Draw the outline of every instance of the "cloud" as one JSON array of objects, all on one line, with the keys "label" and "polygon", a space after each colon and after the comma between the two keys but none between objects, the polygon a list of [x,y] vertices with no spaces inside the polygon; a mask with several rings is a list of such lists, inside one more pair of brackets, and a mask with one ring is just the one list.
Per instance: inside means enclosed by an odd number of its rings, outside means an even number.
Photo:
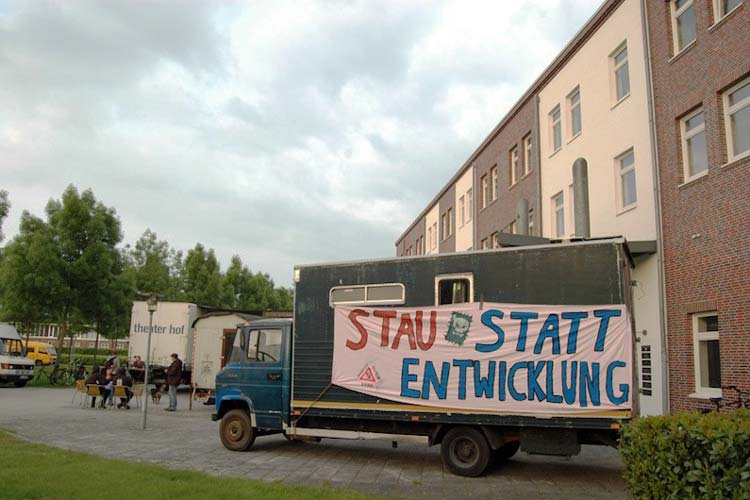
[{"label": "cloud", "polygon": [[214,249],[225,264],[236,253],[255,270],[268,271],[278,283],[290,284],[293,264],[391,256],[395,238],[425,206],[598,5],[600,0],[528,0],[516,2],[473,2],[261,1],[244,4],[205,1],[171,2],[92,1],[0,2],[0,171],[0,188],[9,190],[13,207],[4,231],[12,238],[23,208],[40,214],[48,197],[58,197],[69,183],[93,190],[99,199],[118,210],[127,242],[133,242],[148,226],[178,249],[190,248],[199,241]]}]

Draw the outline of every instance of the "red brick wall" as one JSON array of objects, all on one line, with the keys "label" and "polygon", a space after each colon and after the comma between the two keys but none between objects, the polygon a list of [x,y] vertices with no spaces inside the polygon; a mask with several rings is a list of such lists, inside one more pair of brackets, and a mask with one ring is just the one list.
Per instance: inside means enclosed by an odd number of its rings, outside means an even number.
[{"label": "red brick wall", "polygon": [[[667,306],[670,406],[672,412],[709,406],[707,401],[687,397],[695,391],[692,320],[691,313],[716,310],[719,317],[722,386],[733,384],[750,389],[750,271],[750,158],[728,165],[721,92],[745,76],[750,76],[750,2],[746,0],[740,8],[713,27],[712,1],[695,0],[697,20],[697,40],[693,46],[674,56],[669,2],[648,0],[648,18],[655,101],[664,241]],[[707,175],[684,185],[679,117],[700,105],[704,108],[709,167]]]},{"label": "red brick wall", "polygon": [[[529,201],[529,208],[534,208],[534,235],[539,235],[539,209],[537,205],[538,191],[537,179],[538,171],[536,155],[537,134],[532,135],[532,171],[510,188],[510,149],[517,145],[521,163],[523,163],[523,138],[534,130],[534,105],[532,96],[517,112],[479,155],[475,162],[476,170],[474,192],[474,201],[476,208],[475,248],[479,249],[481,240],[485,238],[490,238],[493,233],[502,229],[514,220],[518,201],[524,197]],[[489,204],[485,209],[481,210],[481,177],[486,174],[491,180],[490,169],[497,164],[499,170],[499,183],[497,199]]]}]

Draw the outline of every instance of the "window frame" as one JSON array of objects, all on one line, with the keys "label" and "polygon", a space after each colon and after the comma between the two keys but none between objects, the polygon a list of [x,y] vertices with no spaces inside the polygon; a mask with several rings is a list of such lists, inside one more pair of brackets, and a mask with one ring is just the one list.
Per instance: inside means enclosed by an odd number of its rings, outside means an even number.
[{"label": "window frame", "polygon": [[[672,29],[672,33],[674,53],[676,55],[692,45],[697,39],[698,32],[697,25],[697,12],[695,4],[695,0],[687,0],[685,4],[678,9],[677,6],[676,0],[670,0],[670,6]],[[684,45],[685,46],[680,47],[680,38],[678,30],[678,19],[691,7],[693,8],[696,21],[695,22],[695,38]]]},{"label": "window frame", "polygon": [[465,215],[465,195],[463,195],[459,197],[459,212],[460,216],[459,221],[460,219],[460,224],[459,228],[464,226],[466,222]]},{"label": "window frame", "polygon": [[437,221],[432,224],[432,226],[433,240],[431,249],[435,250],[438,246],[438,225]]},{"label": "window frame", "polygon": [[453,234],[453,229],[452,218],[453,214],[452,211],[452,207],[449,207],[446,212],[447,218],[447,234],[446,239],[451,237]]},{"label": "window frame", "polygon": [[745,158],[750,157],[750,148],[747,150],[737,155],[734,154],[734,141],[731,120],[733,114],[750,106],[750,95],[738,103],[730,106],[729,101],[729,95],[746,86],[750,86],[750,76],[748,76],[722,93],[722,97],[724,118],[728,164]]},{"label": "window frame", "polygon": [[[550,137],[550,146],[554,154],[562,148],[562,116],[560,104],[556,104],[548,114]],[[557,119],[555,119],[555,115],[557,115]]]},{"label": "window frame", "polygon": [[[578,84],[568,95],[566,99],[568,119],[568,130],[569,140],[572,140],[582,133],[582,119],[581,96],[580,86]],[[577,109],[580,130],[576,132],[573,128],[575,120],[574,119],[574,114]],[[572,101],[577,95],[577,102]]]},{"label": "window frame", "polygon": [[480,177],[480,206],[482,210],[486,208],[488,204],[487,201],[487,193],[489,185],[488,182],[488,174],[485,174]]},{"label": "window frame", "polygon": [[722,397],[722,392],[721,388],[703,387],[701,383],[700,343],[701,342],[715,340],[720,342],[721,324],[716,332],[698,332],[699,319],[716,315],[718,321],[719,315],[717,311],[712,311],[693,314],[691,319],[693,338],[693,353],[694,375],[694,382],[695,392],[693,396],[707,399],[713,397]]},{"label": "window frame", "polygon": [[447,216],[447,212],[443,212],[441,215],[441,220],[440,229],[441,233],[440,237],[441,241],[447,240],[448,236]]},{"label": "window frame", "polygon": [[531,133],[529,133],[523,138],[524,154],[524,162],[523,175],[524,177],[531,172],[531,161],[533,152],[532,149],[532,140]]},{"label": "window frame", "polygon": [[[329,288],[329,306],[334,307],[337,305],[343,306],[358,305],[401,305],[405,304],[406,295],[404,283],[392,282],[388,283],[359,284],[353,285],[339,285]],[[375,288],[392,287],[397,286],[401,288],[401,299],[376,300],[368,300],[368,288]],[[344,301],[333,303],[333,294],[334,290],[343,289],[355,289],[364,288],[364,301]]]},{"label": "window frame", "polygon": [[[634,150],[632,147],[615,157],[615,170],[617,189],[618,214],[628,211],[638,206],[636,160]],[[623,179],[624,175],[632,171],[635,178],[635,201],[625,206],[625,199],[623,191],[624,186]],[[628,155],[632,155],[633,161],[631,165],[624,170],[623,161]]]},{"label": "window frame", "polygon": [[740,2],[734,7],[726,12],[722,12],[723,8],[723,4],[722,0],[713,0],[713,4],[714,24],[716,24],[724,18],[742,6],[745,0],[740,0]]},{"label": "window frame", "polygon": [[[252,328],[247,330],[247,343],[244,355],[244,362],[249,363],[259,363],[266,364],[281,363],[281,358],[283,354],[284,339],[283,337],[284,333],[282,328]],[[267,332],[278,332],[280,336],[279,351],[279,358],[275,360],[271,360],[259,359],[258,355],[261,351],[259,349],[259,345],[261,334],[267,335]],[[255,358],[249,358],[249,348],[254,344],[255,348]],[[258,332],[256,340],[253,344],[250,342],[253,332]],[[271,353],[263,351],[266,355]],[[239,333],[238,336],[242,334],[243,333]]]},{"label": "window frame", "polygon": [[[628,97],[631,93],[629,65],[629,56],[627,40],[619,45],[610,55],[610,62],[612,69],[612,92],[613,100],[618,103]],[[621,96],[619,96],[618,79],[618,72],[625,66],[627,66],[626,70],[627,74],[627,91]],[[624,51],[626,52],[624,60],[619,63],[617,61],[617,57]]]},{"label": "window frame", "polygon": [[[708,158],[708,138],[705,123],[705,110],[702,105],[685,115],[680,120],[681,148],[682,150],[683,184],[703,176],[707,174],[709,169]],[[706,144],[706,168],[700,172],[695,174],[690,174],[690,157],[688,145],[688,141],[701,133],[704,133]],[[687,122],[703,112],[703,123],[699,126],[687,131]]]},{"label": "window frame", "polygon": [[497,164],[491,168],[490,173],[491,180],[490,181],[490,203],[494,202],[498,196],[498,184],[499,180],[498,169]]},{"label": "window frame", "polygon": [[473,214],[473,188],[469,188],[466,193],[467,199],[467,212],[468,218],[467,216],[466,222],[470,222],[472,220]]},{"label": "window frame", "polygon": [[[554,238],[557,239],[565,238],[565,199],[564,192],[560,191],[551,197],[552,220],[555,221],[554,227]],[[562,231],[560,231],[558,216],[558,211],[562,211]],[[560,203],[556,202],[559,198]]]},{"label": "window frame", "polygon": [[518,167],[520,159],[517,145],[514,145],[509,151],[509,178],[510,182],[509,187],[513,186],[519,181],[518,174]]},{"label": "window frame", "polygon": [[529,236],[533,236],[534,222],[533,215],[534,217],[534,208],[530,208],[528,212],[528,234]]},{"label": "window frame", "polygon": [[440,286],[440,282],[450,280],[468,280],[469,284],[469,299],[467,303],[474,303],[474,277],[473,273],[454,273],[452,274],[443,274],[435,276],[434,285],[434,303],[437,307],[439,304],[440,292],[439,294]]}]

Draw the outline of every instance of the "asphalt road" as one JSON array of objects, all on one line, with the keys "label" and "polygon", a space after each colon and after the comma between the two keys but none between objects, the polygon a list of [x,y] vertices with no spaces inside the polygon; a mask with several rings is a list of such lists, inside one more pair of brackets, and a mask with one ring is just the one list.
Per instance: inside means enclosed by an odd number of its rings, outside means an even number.
[{"label": "asphalt road", "polygon": [[218,437],[218,424],[210,420],[211,407],[195,404],[192,411],[188,411],[188,394],[181,394],[177,413],[165,412],[166,398],[158,405],[149,405],[148,430],[140,430],[141,415],[138,410],[92,409],[71,403],[72,389],[22,388],[0,386],[0,428],[14,431],[20,439],[112,458],[153,463],[177,469],[190,469],[218,476],[229,476],[313,486],[327,484],[336,487],[347,487],[366,493],[415,498],[572,499],[605,499],[628,498],[622,477],[623,466],[615,450],[600,446],[584,446],[581,454],[571,458],[533,456],[520,452],[509,462],[491,467],[482,478],[464,478],[452,475],[443,469],[438,448],[414,443],[399,443],[398,449],[393,449],[390,442],[325,440],[320,443],[289,443],[281,436],[259,437],[251,451],[243,453],[231,452],[223,448]]}]

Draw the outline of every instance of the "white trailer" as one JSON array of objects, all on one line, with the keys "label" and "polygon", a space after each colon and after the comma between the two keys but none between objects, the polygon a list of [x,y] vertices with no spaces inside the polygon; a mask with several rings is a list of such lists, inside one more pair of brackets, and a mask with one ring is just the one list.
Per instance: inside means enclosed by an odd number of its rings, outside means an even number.
[{"label": "white trailer", "polygon": [[214,394],[216,373],[226,364],[238,326],[260,318],[260,316],[237,312],[217,311],[208,313],[196,319],[191,326],[193,331],[192,383],[193,391],[205,398],[209,398]]},{"label": "white trailer", "polygon": [[[201,308],[196,304],[181,302],[160,302],[153,316],[151,343],[151,351],[149,361],[150,366],[154,373],[153,383],[163,383],[164,371],[171,363],[170,355],[175,352],[183,362],[184,368],[183,382],[189,383],[192,366],[193,333],[192,328],[193,322],[201,315]],[[131,318],[129,342],[129,360],[137,354],[145,361],[149,328],[149,314],[146,301],[137,301],[133,303]]]}]

